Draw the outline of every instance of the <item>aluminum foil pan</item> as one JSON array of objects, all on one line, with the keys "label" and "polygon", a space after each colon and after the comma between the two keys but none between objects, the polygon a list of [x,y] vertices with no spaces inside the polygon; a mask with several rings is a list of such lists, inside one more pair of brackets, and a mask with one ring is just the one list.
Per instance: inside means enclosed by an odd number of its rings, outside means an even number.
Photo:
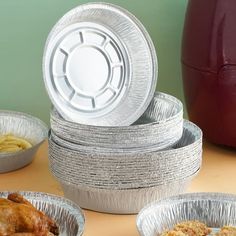
[{"label": "aluminum foil pan", "polygon": [[17,152],[13,153],[0,153],[0,173],[2,173],[15,170],[20,168],[31,163],[37,150],[42,143],[48,136],[48,129],[46,125],[42,121],[37,118],[24,113],[19,112],[11,111],[0,110],[0,135],[8,134],[12,134],[18,137],[24,138],[32,144],[32,148]]},{"label": "aluminum foil pan", "polygon": [[157,186],[149,188],[130,189],[124,190],[119,190],[92,188],[86,187],[88,186],[73,185],[64,182],[60,180],[59,181],[62,187],[65,196],[70,199],[84,208],[100,212],[120,214],[135,214],[139,212],[146,204],[159,199],[159,200],[167,197],[185,192],[190,183],[192,179],[197,173],[185,179],[178,181],[174,181],[168,184],[164,185]]},{"label": "aluminum foil pan", "polygon": [[[23,196],[30,202],[39,210],[44,212],[45,214],[54,219],[59,227],[59,236],[81,236],[84,230],[85,220],[84,216],[80,208],[75,204],[68,200],[64,198],[44,193],[34,192],[18,192]],[[0,198],[6,198],[10,192],[5,191],[0,193]]]},{"label": "aluminum foil pan", "polygon": [[156,87],[157,77],[157,59],[155,49],[150,37],[142,24],[130,13],[124,9],[114,5],[106,3],[91,3],[79,6],[65,14],[56,24],[50,33],[47,40],[44,53],[43,66],[43,72],[45,85],[50,98],[53,104],[62,116],[67,120],[85,124],[111,126],[130,125],[142,115],[148,106],[153,96]]},{"label": "aluminum foil pan", "polygon": [[155,95],[148,108],[141,118],[132,126],[120,127],[107,127],[83,125],[66,121],[59,115],[55,109],[51,111],[51,127],[54,133],[59,137],[70,142],[79,144],[85,146],[93,146],[113,149],[120,148],[136,150],[138,148],[142,149],[148,147],[155,146],[155,150],[160,150],[173,145],[181,138],[183,129],[183,105],[179,100],[172,96],[160,92],[156,92]]},{"label": "aluminum foil pan", "polygon": [[185,194],[169,198],[168,199],[152,203],[144,208],[139,214],[137,218],[137,225],[139,232],[141,236],[156,236],[160,235],[163,231],[171,229],[176,224],[183,221],[190,220],[198,220],[204,223],[215,231],[220,228],[226,225],[236,226],[236,195],[227,194],[219,193],[192,193],[190,194]]},{"label": "aluminum foil pan", "polygon": [[122,189],[150,187],[159,185],[166,184],[176,179],[180,180],[186,178],[194,173],[200,168],[202,160],[202,132],[198,127],[189,121],[184,121],[184,131],[183,136],[177,145],[169,150],[152,152],[148,153],[144,151],[135,154],[129,153],[100,153],[97,151],[92,152],[84,150],[77,149],[75,144],[74,150],[57,144],[50,136],[49,141],[49,159],[51,171],[58,179],[66,181],[75,185],[86,185],[92,187],[97,187],[107,189]]}]

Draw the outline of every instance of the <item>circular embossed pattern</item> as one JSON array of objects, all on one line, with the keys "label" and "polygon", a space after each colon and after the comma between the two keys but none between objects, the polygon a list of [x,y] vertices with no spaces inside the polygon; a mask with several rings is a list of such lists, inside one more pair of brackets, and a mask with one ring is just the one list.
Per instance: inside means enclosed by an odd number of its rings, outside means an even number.
[{"label": "circular embossed pattern", "polygon": [[97,110],[108,109],[110,110],[114,108],[111,104],[120,99],[124,93],[127,87],[124,82],[125,80],[125,73],[128,69],[124,60],[124,49],[122,49],[122,44],[118,44],[115,35],[107,29],[95,23],[82,23],[76,23],[60,32],[54,40],[54,52],[51,56],[51,62],[52,68],[50,72],[51,82],[53,83],[56,90],[63,100],[67,102],[68,106],[71,106],[75,109],[85,112],[93,112]]},{"label": "circular embossed pattern", "polygon": [[76,7],[64,15],[55,25],[51,31],[46,42],[43,60],[43,75],[46,89],[52,103],[62,117],[66,120],[82,124],[101,126],[127,126],[132,124],[144,113],[153,97],[156,86],[158,70],[157,60],[154,46],[150,37],[141,23],[130,13],[124,9],[114,5],[105,3],[90,3]]}]

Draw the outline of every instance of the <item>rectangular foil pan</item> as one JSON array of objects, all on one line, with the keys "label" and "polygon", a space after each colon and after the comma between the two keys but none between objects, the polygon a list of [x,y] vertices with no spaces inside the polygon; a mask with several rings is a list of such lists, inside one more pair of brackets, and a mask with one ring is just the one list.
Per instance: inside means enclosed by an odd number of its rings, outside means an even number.
[{"label": "rectangular foil pan", "polygon": [[148,205],[142,209],[137,218],[137,227],[141,236],[159,236],[164,231],[169,230],[178,223],[189,220],[196,220],[200,221],[204,223],[210,228],[212,228],[212,232],[215,233],[223,226],[236,226],[236,195],[227,194],[219,193],[191,193],[189,194],[184,194],[166,199],[164,200],[155,202]]}]

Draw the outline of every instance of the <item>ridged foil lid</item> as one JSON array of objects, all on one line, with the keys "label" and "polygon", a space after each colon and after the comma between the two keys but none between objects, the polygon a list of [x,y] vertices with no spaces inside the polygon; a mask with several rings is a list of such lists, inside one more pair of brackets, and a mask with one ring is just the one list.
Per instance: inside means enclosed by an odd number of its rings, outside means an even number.
[{"label": "ridged foil lid", "polygon": [[105,3],[91,3],[79,6],[69,12],[59,20],[52,30],[48,37],[45,48],[43,62],[43,68],[44,80],[47,91],[52,102],[63,118],[67,120],[83,124],[103,126],[120,126],[129,125],[136,121],[145,111],[153,97],[156,86],[157,78],[157,58],[153,44],[148,34],[142,24],[129,12],[119,7]]}]

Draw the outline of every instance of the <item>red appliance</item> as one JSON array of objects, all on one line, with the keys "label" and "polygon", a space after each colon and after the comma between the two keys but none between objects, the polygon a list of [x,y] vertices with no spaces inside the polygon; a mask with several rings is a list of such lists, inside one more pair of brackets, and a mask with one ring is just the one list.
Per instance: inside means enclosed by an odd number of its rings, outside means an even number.
[{"label": "red appliance", "polygon": [[214,143],[236,147],[236,0],[189,0],[186,14],[182,45],[182,68],[184,89],[188,113],[190,119],[202,128],[205,137]]}]

